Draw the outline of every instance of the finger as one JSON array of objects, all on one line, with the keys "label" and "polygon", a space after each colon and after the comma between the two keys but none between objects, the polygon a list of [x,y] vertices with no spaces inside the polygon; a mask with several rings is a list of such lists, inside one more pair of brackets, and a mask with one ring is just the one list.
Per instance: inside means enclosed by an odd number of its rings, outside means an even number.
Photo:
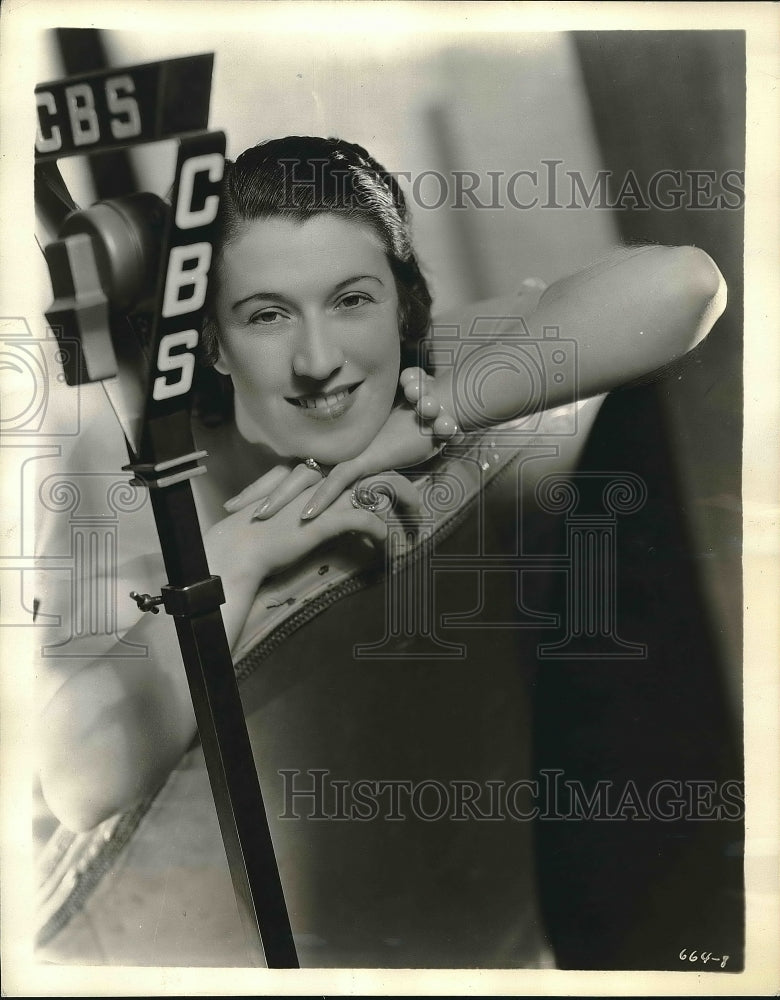
[{"label": "finger", "polygon": [[363,509],[354,509],[348,497],[342,496],[340,502],[334,505],[327,514],[318,523],[317,530],[323,532],[323,540],[336,535],[350,533],[358,533],[382,544],[386,539],[388,528],[384,520],[376,514]]},{"label": "finger", "polygon": [[253,517],[257,519],[266,519],[272,516],[306,490],[322,480],[322,474],[315,469],[312,469],[301,463],[295,467],[270,495],[266,496],[254,512]]},{"label": "finger", "polygon": [[382,543],[386,541],[388,529],[387,525],[383,519],[370,512],[353,510],[353,517],[350,517],[348,522],[349,526],[348,530],[356,530],[378,542]]},{"label": "finger", "polygon": [[399,384],[404,387],[414,381],[419,381],[424,377],[425,373],[423,369],[419,367],[411,367],[403,369],[399,377]]},{"label": "finger", "polygon": [[351,462],[337,464],[324,479],[302,512],[301,516],[303,520],[309,520],[315,518],[326,509],[349,487],[353,484],[356,478],[360,473]]},{"label": "finger", "polygon": [[405,397],[409,403],[414,404],[418,403],[425,390],[429,376],[421,367],[412,367],[403,370],[399,378],[399,384],[403,391]]},{"label": "finger", "polygon": [[447,440],[456,436],[459,430],[458,426],[453,417],[446,413],[441,413],[435,420],[433,424],[433,430],[436,436]]},{"label": "finger", "polygon": [[251,503],[256,503],[269,495],[290,473],[289,467],[284,465],[277,465],[239,493],[228,500],[223,505],[226,510],[231,513],[241,509]]},{"label": "finger", "polygon": [[432,421],[438,417],[442,410],[442,404],[434,397],[424,393],[419,399],[416,404],[415,408],[419,416],[425,420]]},{"label": "finger", "polygon": [[402,386],[406,400],[413,405],[417,403],[424,394],[426,382],[426,377],[423,372],[421,377],[410,380],[406,384]]},{"label": "finger", "polygon": [[392,471],[379,476],[364,480],[360,483],[360,487],[374,492],[383,494],[389,498],[393,507],[400,506],[411,512],[418,512],[422,506],[422,498],[414,484],[406,477],[396,472]]}]

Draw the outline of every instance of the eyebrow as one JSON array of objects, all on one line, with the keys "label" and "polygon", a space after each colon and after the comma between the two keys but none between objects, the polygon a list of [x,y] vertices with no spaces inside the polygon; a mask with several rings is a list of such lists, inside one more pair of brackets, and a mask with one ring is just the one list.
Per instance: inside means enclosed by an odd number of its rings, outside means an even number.
[{"label": "eyebrow", "polygon": [[[235,310],[248,302],[258,299],[266,299],[286,302],[290,302],[288,298],[284,293],[269,291],[256,291],[232,304],[231,310]],[[356,282],[367,279],[375,281],[384,287],[384,282],[376,275],[365,274],[349,277],[339,282],[333,289],[331,294],[337,293],[344,288]]]}]

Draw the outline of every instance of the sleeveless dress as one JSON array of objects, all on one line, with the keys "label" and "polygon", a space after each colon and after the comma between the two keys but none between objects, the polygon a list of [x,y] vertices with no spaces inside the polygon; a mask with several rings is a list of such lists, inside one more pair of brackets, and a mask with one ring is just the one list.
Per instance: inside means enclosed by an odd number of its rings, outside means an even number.
[{"label": "sleeveless dress", "polygon": [[[469,438],[414,476],[424,504],[418,524],[395,531],[385,556],[373,555],[356,539],[319,549],[309,560],[261,586],[234,653],[236,672],[301,967],[362,968],[536,968],[554,965],[537,908],[532,825],[524,815],[530,804],[516,783],[530,779],[531,693],[535,666],[528,628],[535,616],[523,603],[522,575],[505,558],[520,551],[521,506],[502,520],[491,506],[493,494],[529,492],[514,477],[570,467],[600,400],[555,409]],[[263,961],[246,949],[200,747],[196,742],[154,797],[82,834],[56,828],[39,854],[38,959],[63,963],[125,965],[242,966]],[[150,589],[161,576],[159,556],[130,559],[119,589]],[[564,430],[574,414],[577,434]],[[149,519],[148,510],[130,516]]]}]

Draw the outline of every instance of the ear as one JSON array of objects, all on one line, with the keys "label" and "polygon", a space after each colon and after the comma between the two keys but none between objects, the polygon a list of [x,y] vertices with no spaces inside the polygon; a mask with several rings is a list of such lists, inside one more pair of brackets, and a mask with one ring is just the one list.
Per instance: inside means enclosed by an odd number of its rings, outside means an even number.
[{"label": "ear", "polygon": [[212,364],[216,371],[223,375],[230,375],[230,371],[223,361],[221,354],[219,354],[216,361]]},{"label": "ear", "polygon": [[202,360],[207,364],[211,364],[221,375],[229,375],[228,371],[221,356],[218,331],[217,325],[213,317],[207,314],[202,327],[201,342]]}]

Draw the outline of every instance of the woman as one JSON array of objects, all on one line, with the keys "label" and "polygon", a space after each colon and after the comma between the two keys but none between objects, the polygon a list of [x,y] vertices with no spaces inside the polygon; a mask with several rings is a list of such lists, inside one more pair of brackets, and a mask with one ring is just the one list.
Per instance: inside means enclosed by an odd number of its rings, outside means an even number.
[{"label": "woman", "polygon": [[[514,623],[523,600],[512,586],[489,589],[490,627],[472,628],[474,601],[486,605],[483,568],[468,558],[503,551],[517,524],[517,492],[527,496],[544,473],[570,467],[603,393],[661,369],[703,338],[726,305],[722,279],[709,257],[689,247],[625,249],[546,290],[464,309],[430,329],[430,295],[413,251],[404,197],[392,177],[360,147],[335,139],[291,137],[249,149],[227,170],[203,359],[223,381],[221,414],[201,406],[195,439],[209,452],[208,475],[193,480],[210,568],[221,576],[227,600],[223,610],[302,966],[515,967],[551,964],[536,907],[530,824],[482,796],[528,778],[530,656]],[[144,615],[103,656],[44,665],[40,779],[46,800],[67,829],[99,833],[65,838],[46,856],[50,872],[42,941],[74,958],[161,964],[244,964],[245,953],[199,755],[191,704],[172,623]],[[161,575],[147,511],[140,511],[121,573],[123,589],[144,590]],[[554,365],[532,350],[553,327],[576,342],[576,363]],[[577,434],[558,431],[581,399]],[[81,874],[69,891],[61,887],[74,863]],[[455,627],[439,634],[436,623],[449,620]]]}]

